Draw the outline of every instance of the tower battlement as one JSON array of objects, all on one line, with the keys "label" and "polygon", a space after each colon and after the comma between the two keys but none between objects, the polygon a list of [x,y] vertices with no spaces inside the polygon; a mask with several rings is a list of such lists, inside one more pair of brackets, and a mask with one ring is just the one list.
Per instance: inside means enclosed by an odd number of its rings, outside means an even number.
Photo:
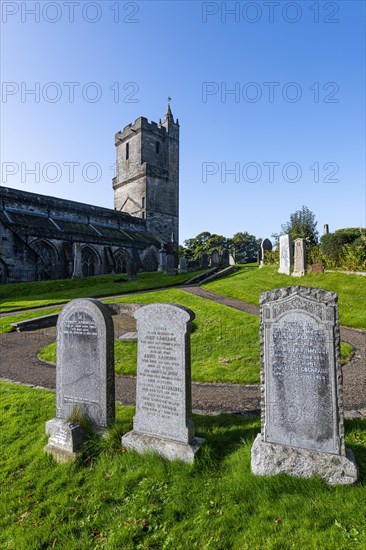
[{"label": "tower battlement", "polygon": [[115,209],[146,220],[146,228],[154,234],[159,241],[170,244],[173,235],[176,250],[178,246],[179,199],[179,125],[178,120],[174,120],[169,104],[163,122],[157,123],[153,121],[149,122],[146,117],[140,117],[115,134],[116,156],[116,176],[112,181],[114,192],[114,201]]}]

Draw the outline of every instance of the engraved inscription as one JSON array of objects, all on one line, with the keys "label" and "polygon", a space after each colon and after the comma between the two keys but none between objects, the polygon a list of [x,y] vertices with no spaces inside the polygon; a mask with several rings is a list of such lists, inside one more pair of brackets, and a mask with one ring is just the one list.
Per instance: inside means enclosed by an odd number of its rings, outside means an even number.
[{"label": "engraved inscription", "polygon": [[142,364],[139,374],[142,376],[140,387],[142,391],[141,409],[147,414],[152,413],[159,416],[162,420],[172,420],[179,417],[181,413],[177,409],[179,406],[179,397],[182,392],[182,378],[179,370],[180,365],[179,348],[177,348],[177,337],[174,333],[159,326],[156,330],[148,330],[141,342],[143,347]]},{"label": "engraved inscription", "polygon": [[90,315],[83,311],[77,311],[73,312],[65,322],[63,332],[68,335],[73,336],[97,336],[98,334],[97,326]]},{"label": "engraved inscription", "polygon": [[326,347],[326,333],[322,327],[315,328],[311,322],[301,323],[297,322],[284,322],[282,326],[273,327],[272,336],[271,352],[272,362],[272,370],[274,376],[297,376],[311,378],[319,380],[326,380],[329,376],[329,356]]}]

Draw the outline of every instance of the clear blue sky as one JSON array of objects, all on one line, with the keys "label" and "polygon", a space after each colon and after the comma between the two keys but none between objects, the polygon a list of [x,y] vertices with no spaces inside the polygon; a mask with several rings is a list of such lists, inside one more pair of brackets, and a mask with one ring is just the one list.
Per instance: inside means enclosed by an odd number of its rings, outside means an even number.
[{"label": "clear blue sky", "polygon": [[[112,176],[115,159],[114,133],[140,116],[156,121],[165,114],[168,96],[172,97],[172,111],[181,124],[180,171],[180,242],[205,230],[230,237],[237,231],[247,231],[263,238],[277,232],[290,215],[305,203],[315,214],[321,234],[324,223],[329,223],[331,231],[343,227],[365,225],[365,7],[364,1],[320,2],[308,1],[286,2],[209,2],[191,1],[139,2],[97,1],[19,2],[2,0],[1,38],[2,90],[1,115],[1,154],[3,185],[113,208]],[[25,172],[36,167],[37,176]],[[75,163],[73,182],[70,163]],[[36,88],[36,96],[26,92]],[[98,170],[88,163],[97,163]]]}]

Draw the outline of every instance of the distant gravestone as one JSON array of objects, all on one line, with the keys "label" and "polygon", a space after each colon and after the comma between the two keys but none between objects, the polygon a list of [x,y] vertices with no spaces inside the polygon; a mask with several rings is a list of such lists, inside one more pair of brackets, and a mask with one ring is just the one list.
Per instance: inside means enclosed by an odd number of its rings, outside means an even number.
[{"label": "distant gravestone", "polygon": [[230,251],[227,249],[223,249],[221,257],[221,266],[225,268],[230,266]]},{"label": "distant gravestone", "polygon": [[166,264],[165,271],[166,275],[175,275],[174,256],[170,254],[169,253],[166,257]]},{"label": "distant gravestone", "polygon": [[218,251],[216,249],[212,251],[210,259],[210,267],[219,267],[220,263],[220,259]]},{"label": "distant gravestone", "polygon": [[264,265],[265,261],[265,253],[268,252],[272,251],[272,242],[267,238],[261,241],[261,260],[260,264],[261,266]]},{"label": "distant gravestone", "polygon": [[159,251],[159,262],[158,271],[160,272],[164,272],[166,268],[166,258],[167,254],[166,252],[165,247],[162,243],[160,250]]},{"label": "distant gravestone", "polygon": [[329,483],[353,484],[359,476],[352,452],[345,449],[343,423],[342,378],[340,359],[337,295],[326,290],[295,286],[275,290],[261,294],[261,392],[262,430],[252,446],[252,472],[258,475],[270,475],[282,473],[300,477],[319,475]]},{"label": "distant gravestone", "polygon": [[64,461],[75,457],[83,437],[83,433],[77,421],[81,418],[89,422],[96,432],[105,428],[114,420],[115,412],[114,344],[114,333],[112,317],[108,307],[94,299],[76,299],[67,304],[59,316],[57,324],[56,404],[56,417],[46,423],[46,432],[50,437],[45,450],[53,454],[57,460]]},{"label": "distant gravestone", "polygon": [[305,275],[306,269],[306,241],[302,238],[297,238],[294,243],[294,270],[292,273],[293,276],[301,276]]},{"label": "distant gravestone", "polygon": [[128,280],[133,280],[137,279],[137,265],[135,261],[131,259],[131,260],[127,262],[127,276]]},{"label": "distant gravestone", "polygon": [[79,278],[83,277],[82,268],[81,246],[81,244],[79,243],[74,243],[73,246],[73,269],[72,278]]},{"label": "distant gravestone", "polygon": [[179,265],[179,273],[187,273],[188,271],[188,266],[187,259],[185,258],[180,258]]},{"label": "distant gravestone", "polygon": [[262,267],[262,252],[260,248],[257,252],[257,262],[260,267]]},{"label": "distant gravestone", "polygon": [[200,260],[200,268],[203,269],[207,269],[209,266],[208,255],[205,251],[204,253],[202,253]]},{"label": "distant gravestone", "polygon": [[292,240],[291,235],[288,234],[280,236],[279,246],[280,248],[280,266],[278,272],[283,274],[290,275],[291,273],[291,269],[293,261]]},{"label": "distant gravestone", "polygon": [[230,257],[229,262],[230,266],[235,266],[236,264],[236,262],[234,256],[230,254]]},{"label": "distant gravestone", "polygon": [[153,451],[171,460],[178,459],[192,463],[195,454],[204,440],[194,437],[194,427],[191,417],[191,393],[190,338],[191,322],[194,318],[194,312],[175,304],[150,304],[139,309],[135,314],[138,334],[138,354],[136,412],[133,424],[133,430],[122,437],[122,446],[140,452]]}]

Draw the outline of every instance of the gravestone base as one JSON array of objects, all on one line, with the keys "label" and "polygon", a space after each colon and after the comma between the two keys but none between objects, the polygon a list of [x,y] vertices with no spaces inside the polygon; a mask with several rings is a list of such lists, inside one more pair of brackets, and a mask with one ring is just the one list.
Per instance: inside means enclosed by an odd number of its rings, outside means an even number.
[{"label": "gravestone base", "polygon": [[293,271],[291,275],[295,277],[300,277],[305,275],[305,271]]},{"label": "gravestone base", "polygon": [[81,427],[77,424],[59,419],[55,418],[46,422],[46,433],[49,437],[48,443],[44,448],[45,452],[52,455],[58,463],[62,463],[75,460],[85,438],[85,434]]},{"label": "gravestone base", "polygon": [[194,437],[191,444],[186,444],[182,442],[162,438],[134,431],[130,431],[122,437],[122,444],[126,449],[135,451],[140,454],[148,452],[155,452],[161,456],[169,460],[181,460],[186,463],[193,464],[195,455],[205,441],[205,439],[197,437]]},{"label": "gravestone base", "polygon": [[301,448],[271,443],[263,441],[261,434],[258,434],[253,444],[251,454],[251,467],[253,474],[260,476],[269,476],[284,473],[296,477],[310,477],[314,475],[320,476],[329,484],[354,484],[358,479],[358,470],[353,453],[350,449],[346,449],[346,456],[332,454]]}]

